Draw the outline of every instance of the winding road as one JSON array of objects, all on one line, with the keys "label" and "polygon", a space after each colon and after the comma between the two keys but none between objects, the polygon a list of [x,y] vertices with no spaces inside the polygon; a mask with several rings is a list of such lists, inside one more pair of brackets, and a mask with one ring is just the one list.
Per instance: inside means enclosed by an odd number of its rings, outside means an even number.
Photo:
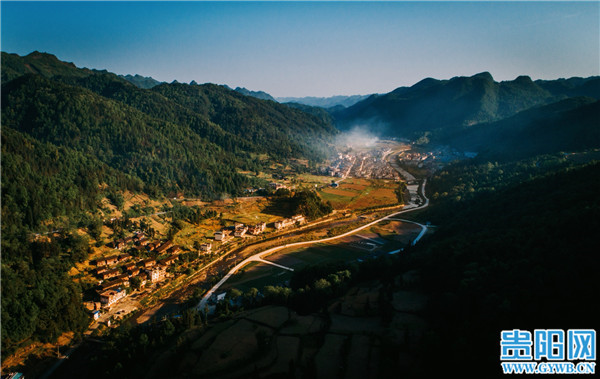
[{"label": "winding road", "polygon": [[[425,186],[428,179],[424,179],[421,188],[421,195],[424,201],[421,205],[410,203],[401,211],[395,212],[354,229],[340,235],[314,240],[287,244],[271,248],[256,254],[244,260],[235,266],[216,284],[207,292],[195,308],[200,311],[206,306],[208,301],[225,282],[239,270],[251,262],[255,261],[272,264],[290,270],[289,268],[281,266],[269,261],[264,260],[264,257],[283,249],[302,246],[331,241],[343,238],[370,227],[380,222],[397,216],[401,214],[414,211],[418,209],[423,209],[429,205],[429,200],[425,194]],[[412,246],[421,239],[427,230],[427,226],[412,221],[404,220],[403,221],[418,224],[422,229],[420,233],[411,244]]]}]

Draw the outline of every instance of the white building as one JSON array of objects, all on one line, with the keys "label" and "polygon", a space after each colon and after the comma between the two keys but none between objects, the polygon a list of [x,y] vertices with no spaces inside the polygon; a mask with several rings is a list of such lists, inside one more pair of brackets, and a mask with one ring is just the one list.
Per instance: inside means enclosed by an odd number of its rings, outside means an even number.
[{"label": "white building", "polygon": [[126,291],[119,288],[120,289],[106,291],[100,294],[100,300],[102,304],[106,307],[109,307],[120,300],[126,296]]},{"label": "white building", "polygon": [[230,233],[232,233],[228,230],[223,230],[215,232],[214,237],[216,241],[225,241],[230,238]]}]

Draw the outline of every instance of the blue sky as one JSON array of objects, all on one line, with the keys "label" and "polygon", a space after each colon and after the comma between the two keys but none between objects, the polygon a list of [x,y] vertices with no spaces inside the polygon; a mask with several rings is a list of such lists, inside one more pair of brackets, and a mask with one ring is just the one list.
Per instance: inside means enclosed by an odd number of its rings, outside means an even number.
[{"label": "blue sky", "polygon": [[120,74],[139,74],[163,81],[208,82],[265,91],[275,96],[329,96],[388,92],[400,86],[409,86],[426,77],[445,79],[488,71],[498,80],[511,80],[520,75],[528,75],[535,79],[554,79],[562,77],[600,75],[600,2],[582,2],[217,2],[1,2],[1,51],[25,55],[35,50],[54,53],[59,59],[75,63],[79,67],[105,69]]}]

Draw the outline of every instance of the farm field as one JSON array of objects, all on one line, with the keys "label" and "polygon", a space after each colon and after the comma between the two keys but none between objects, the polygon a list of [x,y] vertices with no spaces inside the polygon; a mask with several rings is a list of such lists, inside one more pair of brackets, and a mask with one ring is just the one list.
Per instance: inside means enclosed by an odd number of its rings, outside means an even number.
[{"label": "farm field", "polygon": [[394,192],[398,185],[396,182],[389,180],[373,179],[347,178],[339,183],[338,187],[327,186],[320,189],[319,194],[321,198],[330,202],[334,208],[339,210],[343,209],[356,210],[380,206],[393,205],[397,204],[397,199]]},{"label": "farm field", "polygon": [[[209,377],[251,377],[253,373],[262,377],[300,377],[310,372],[312,377],[343,377],[347,378],[388,377],[399,369],[410,369],[409,363],[415,348],[429,327],[420,316],[427,298],[407,290],[394,290],[389,325],[384,323],[378,302],[382,286],[377,280],[352,287],[328,307],[326,316],[315,314],[302,315],[287,307],[270,305],[240,312],[230,320],[213,324],[203,331],[198,330],[190,340],[190,346],[184,354],[170,354],[169,359],[161,360],[152,368],[157,372],[164,372],[169,367],[176,367],[196,376]],[[389,360],[389,356],[400,357],[401,361]]]}]

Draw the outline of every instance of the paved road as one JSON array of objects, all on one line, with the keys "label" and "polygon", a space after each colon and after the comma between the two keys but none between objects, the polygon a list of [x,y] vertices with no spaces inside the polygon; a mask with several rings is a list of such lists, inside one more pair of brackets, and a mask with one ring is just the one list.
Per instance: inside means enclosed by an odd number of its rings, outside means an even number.
[{"label": "paved road", "polygon": [[[283,249],[302,246],[331,241],[343,238],[370,227],[385,220],[392,218],[401,214],[424,208],[429,205],[429,200],[425,194],[425,187],[427,179],[424,179],[421,189],[422,197],[425,201],[419,206],[415,204],[410,204],[402,210],[380,218],[369,223],[337,236],[314,240],[287,244],[275,247],[256,254],[246,259],[235,266],[216,284],[207,292],[196,307],[197,310],[203,310],[208,301],[217,290],[232,276],[239,270],[251,262],[256,261],[263,261],[263,257]],[[422,226],[422,231],[412,244],[421,239],[427,229],[425,225],[418,224]]]}]

